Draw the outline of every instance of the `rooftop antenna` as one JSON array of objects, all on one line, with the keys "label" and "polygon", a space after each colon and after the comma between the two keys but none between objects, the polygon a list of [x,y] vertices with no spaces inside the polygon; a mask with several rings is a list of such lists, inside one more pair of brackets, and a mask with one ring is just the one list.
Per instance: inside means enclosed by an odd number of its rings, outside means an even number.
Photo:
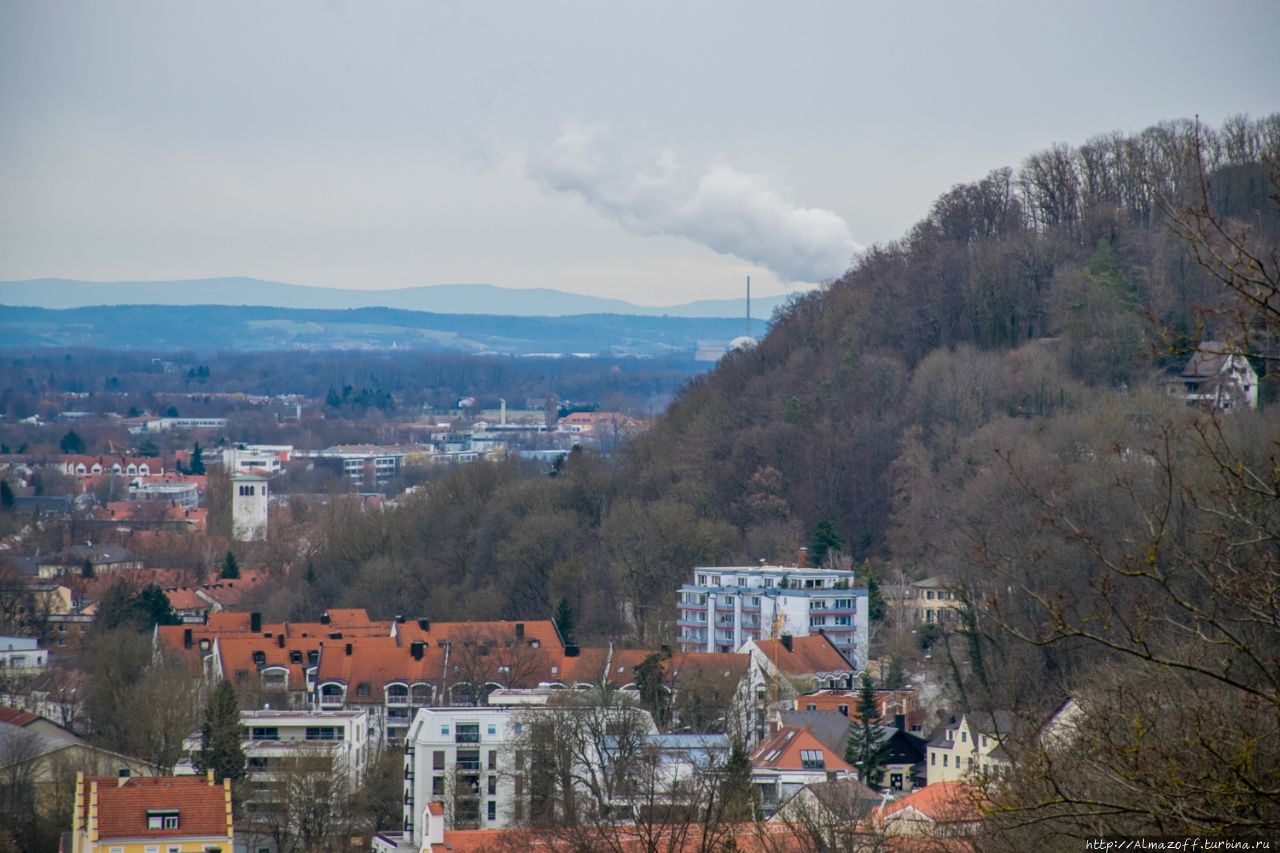
[{"label": "rooftop antenna", "polygon": [[751,316],[750,278],[749,274],[746,278],[746,325],[744,334],[749,338],[751,335],[751,328],[750,324]]}]

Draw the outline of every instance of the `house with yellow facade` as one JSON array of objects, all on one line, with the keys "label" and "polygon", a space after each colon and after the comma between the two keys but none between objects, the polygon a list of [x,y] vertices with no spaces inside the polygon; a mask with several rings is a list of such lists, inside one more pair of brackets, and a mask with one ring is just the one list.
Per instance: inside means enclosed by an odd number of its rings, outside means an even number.
[{"label": "house with yellow facade", "polygon": [[214,783],[212,772],[205,776],[136,777],[129,775],[98,777],[87,777],[77,773],[70,853],[233,853],[234,836],[230,782]]}]

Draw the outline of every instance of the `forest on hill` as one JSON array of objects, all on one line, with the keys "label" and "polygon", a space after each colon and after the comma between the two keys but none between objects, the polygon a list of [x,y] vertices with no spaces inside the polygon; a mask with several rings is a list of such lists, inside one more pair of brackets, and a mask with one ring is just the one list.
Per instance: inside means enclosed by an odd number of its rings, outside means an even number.
[{"label": "forest on hill", "polygon": [[[844,277],[778,311],[767,338],[688,383],[657,426],[612,461],[579,453],[551,472],[512,464],[463,466],[390,514],[338,518],[295,582],[266,605],[286,616],[326,601],[366,607],[379,616],[402,612],[442,618],[546,618],[564,598],[583,638],[612,637],[648,645],[673,641],[674,593],[693,565],[788,560],[817,533],[829,559],[864,561],[880,583],[943,573],[966,585],[964,623],[943,645],[956,700],[970,708],[1010,708],[1040,721],[1067,694],[1084,705],[1087,737],[1068,776],[1030,760],[1010,810],[1009,837],[1054,820],[1077,831],[1239,831],[1277,825],[1280,742],[1280,605],[1276,600],[1280,486],[1273,381],[1266,368],[1279,330],[1280,116],[1232,119],[1216,130],[1183,120],[1032,154],[1023,164],[949,190],[901,241],[872,248]],[[1205,339],[1248,354],[1262,378],[1261,408],[1218,415],[1191,407],[1162,388]],[[919,654],[881,635],[876,655]]]}]

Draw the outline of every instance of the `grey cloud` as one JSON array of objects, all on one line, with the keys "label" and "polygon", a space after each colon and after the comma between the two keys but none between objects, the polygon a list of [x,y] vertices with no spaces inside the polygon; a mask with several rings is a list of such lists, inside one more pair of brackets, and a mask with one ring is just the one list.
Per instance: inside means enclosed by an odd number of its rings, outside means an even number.
[{"label": "grey cloud", "polygon": [[789,199],[786,189],[769,176],[739,171],[724,163],[712,165],[694,180],[686,177],[672,152],[666,149],[651,165],[638,168],[630,164],[614,139],[600,127],[564,127],[553,145],[529,158],[527,174],[551,190],[579,195],[595,210],[638,234],[675,236],[697,242],[721,254],[732,255],[767,268],[785,282],[819,282],[841,275],[863,249],[853,238],[846,221],[830,210],[801,207]]}]

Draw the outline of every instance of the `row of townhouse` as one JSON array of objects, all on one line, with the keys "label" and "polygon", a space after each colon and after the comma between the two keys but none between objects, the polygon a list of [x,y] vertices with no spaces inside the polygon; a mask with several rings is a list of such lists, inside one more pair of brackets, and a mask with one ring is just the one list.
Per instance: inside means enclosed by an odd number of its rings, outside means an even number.
[{"label": "row of townhouse", "polygon": [[[660,661],[663,696],[672,713],[708,713],[710,707],[723,717],[715,723],[752,744],[763,735],[769,704],[788,703],[796,694],[821,688],[851,689],[855,669],[826,635],[747,642],[740,653],[679,652],[673,655],[639,649],[583,648],[563,642],[552,621],[436,623],[426,619],[374,621],[362,610],[330,610],[318,622],[266,624],[254,613],[210,612],[207,623],[156,627],[156,648],[187,659],[192,672],[232,682],[242,694],[278,708],[328,710],[360,708],[369,711],[371,735],[381,743],[399,743],[405,737],[414,711],[427,706],[482,706],[496,689],[587,690],[602,686],[621,691],[638,692],[637,670],[651,657]],[[686,708],[679,699],[681,693],[703,697],[703,705]]]},{"label": "row of townhouse", "polygon": [[57,466],[61,473],[71,477],[84,478],[103,475],[122,476],[163,476],[165,472],[162,459],[152,457],[137,457],[101,455],[68,455],[61,458]]}]

